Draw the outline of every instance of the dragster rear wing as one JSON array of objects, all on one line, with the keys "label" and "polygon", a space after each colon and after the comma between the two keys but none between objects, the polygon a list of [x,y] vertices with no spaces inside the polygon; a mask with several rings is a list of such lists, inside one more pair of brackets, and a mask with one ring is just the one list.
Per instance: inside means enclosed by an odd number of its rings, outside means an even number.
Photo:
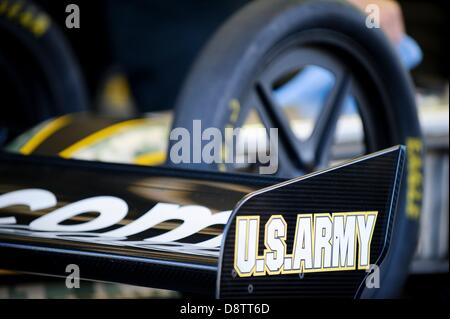
[{"label": "dragster rear wing", "polygon": [[82,279],[115,282],[204,294],[221,298],[327,296],[360,297],[369,266],[381,263],[388,249],[406,152],[401,145],[321,171],[290,180],[258,176],[91,162],[0,153],[0,268],[56,276],[66,276],[66,265],[77,264]]}]

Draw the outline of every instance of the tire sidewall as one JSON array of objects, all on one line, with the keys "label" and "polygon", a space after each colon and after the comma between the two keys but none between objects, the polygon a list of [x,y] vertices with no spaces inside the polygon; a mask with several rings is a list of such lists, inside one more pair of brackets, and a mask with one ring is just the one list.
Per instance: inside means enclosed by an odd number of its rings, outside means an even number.
[{"label": "tire sidewall", "polygon": [[[178,98],[173,127],[186,127],[189,131],[193,119],[201,119],[203,127],[216,127],[223,128],[229,115],[228,102],[237,97],[235,92],[242,92],[241,83],[248,83],[259,67],[258,63],[264,59],[264,55],[277,43],[292,33],[315,28],[324,28],[346,35],[363,47],[367,54],[366,58],[375,64],[387,99],[392,103],[384,111],[395,128],[395,135],[391,137],[392,144],[406,144],[410,138],[422,139],[416,109],[413,86],[409,76],[402,66],[395,52],[382,32],[376,29],[365,28],[365,17],[356,9],[341,1],[279,1],[260,1],[246,7],[230,19],[226,25],[219,30],[200,55],[185,83],[184,88]],[[403,176],[402,187],[395,220],[390,248],[380,268],[381,281],[379,289],[364,290],[362,297],[387,298],[398,296],[408,273],[408,268],[416,246],[418,223],[417,219],[410,219],[406,213],[407,182],[409,171],[407,164]],[[211,165],[202,165],[201,169],[212,169]]]}]

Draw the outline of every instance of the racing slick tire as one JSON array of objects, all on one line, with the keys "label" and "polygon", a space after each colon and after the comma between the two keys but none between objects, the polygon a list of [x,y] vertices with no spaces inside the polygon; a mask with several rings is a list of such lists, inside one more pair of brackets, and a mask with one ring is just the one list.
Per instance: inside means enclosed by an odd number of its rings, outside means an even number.
[{"label": "racing slick tire", "polygon": [[69,113],[82,111],[87,108],[87,95],[79,67],[64,36],[49,16],[36,5],[30,1],[5,0],[0,2],[0,86],[2,93],[0,101],[2,108],[0,116],[0,133],[3,137],[3,142],[12,138],[32,126],[49,118]]}]

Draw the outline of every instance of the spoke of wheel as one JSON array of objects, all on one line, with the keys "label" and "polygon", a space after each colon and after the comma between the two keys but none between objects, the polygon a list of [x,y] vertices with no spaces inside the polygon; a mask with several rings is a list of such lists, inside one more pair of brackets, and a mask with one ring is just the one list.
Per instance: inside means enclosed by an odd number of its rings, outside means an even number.
[{"label": "spoke of wheel", "polygon": [[284,117],[280,108],[274,100],[271,93],[268,91],[267,87],[258,82],[256,89],[256,95],[261,103],[257,103],[261,113],[264,113],[268,118],[273,126],[272,127],[278,128],[278,132],[279,140],[283,146],[287,156],[289,156],[294,164],[297,168],[304,169],[303,162],[299,148],[299,142],[290,127],[288,120]]},{"label": "spoke of wheel", "polygon": [[308,151],[304,150],[303,158],[306,163],[317,168],[322,168],[326,166],[329,159],[330,150],[336,131],[337,123],[340,115],[341,115],[343,106],[350,89],[351,80],[349,74],[343,74],[338,80],[329,96],[323,109],[318,118],[310,138],[306,142]]}]

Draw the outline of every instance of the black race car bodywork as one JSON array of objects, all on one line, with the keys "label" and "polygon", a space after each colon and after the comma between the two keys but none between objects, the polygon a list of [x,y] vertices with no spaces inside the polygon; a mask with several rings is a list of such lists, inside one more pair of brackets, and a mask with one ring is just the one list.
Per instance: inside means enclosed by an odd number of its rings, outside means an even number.
[{"label": "black race car bodywork", "polygon": [[366,278],[372,268],[381,264],[389,246],[405,155],[404,147],[399,146],[354,160],[329,169],[287,181],[278,178],[174,169],[161,167],[143,167],[1,153],[0,161],[0,268],[64,277],[67,264],[79,265],[81,278],[163,288],[229,298],[238,297],[326,296],[363,297]]}]

